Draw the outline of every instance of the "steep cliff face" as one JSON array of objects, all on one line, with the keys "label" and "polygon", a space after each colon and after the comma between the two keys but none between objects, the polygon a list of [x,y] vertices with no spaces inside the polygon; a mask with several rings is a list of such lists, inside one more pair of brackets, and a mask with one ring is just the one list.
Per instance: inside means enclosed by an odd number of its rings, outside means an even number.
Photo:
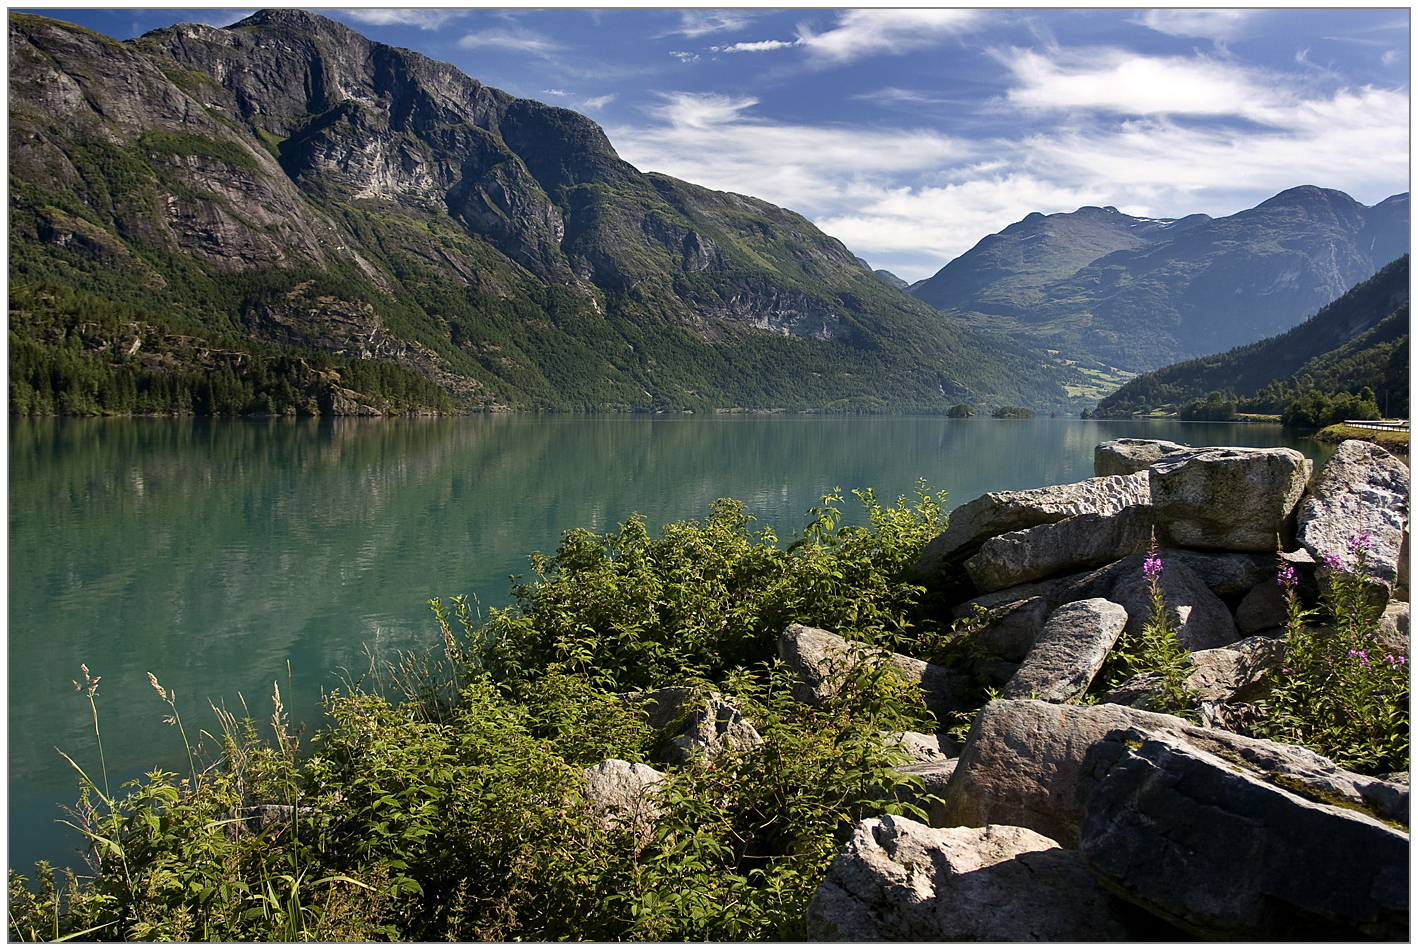
[{"label": "steep cliff face", "polygon": [[51,19],[11,14],[12,272],[21,283],[77,285],[76,272],[103,272],[83,290],[134,306],[161,306],[203,325],[285,344],[408,362],[480,405],[597,408],[743,407],[929,409],[965,399],[1063,406],[1057,373],[1020,349],[970,331],[879,280],[841,245],[789,210],[637,170],[619,158],[601,128],[583,116],[489,88],[444,63],[370,41],[336,22],[302,11],[270,9],[223,29],[184,23],[121,43]]},{"label": "steep cliff face", "polygon": [[1035,344],[1140,370],[1249,343],[1292,327],[1408,251],[1408,195],[1399,195],[1370,208],[1337,191],[1304,185],[1286,191],[1249,210],[1219,220],[1195,215],[1175,222],[1130,218],[1111,209],[1083,209],[1070,215],[1032,216],[989,238],[912,290],[918,297],[973,324],[1004,329]]}]

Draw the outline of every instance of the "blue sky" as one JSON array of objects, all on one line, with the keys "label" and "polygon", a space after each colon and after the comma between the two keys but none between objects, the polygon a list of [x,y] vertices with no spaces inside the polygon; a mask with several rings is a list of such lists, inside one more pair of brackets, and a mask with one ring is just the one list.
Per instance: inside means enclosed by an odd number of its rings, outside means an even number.
[{"label": "blue sky", "polygon": [[[1169,218],[1200,212],[1220,217],[1246,209],[1287,188],[1304,184],[1340,189],[1369,206],[1409,188],[1409,8],[1281,8],[1142,10],[1099,8],[842,9],[414,8],[344,9],[309,7],[374,39],[448,61],[489,86],[584,113],[601,124],[625,161],[713,188],[755,195],[800,212],[872,264],[912,281],[925,278],[984,237],[1033,212],[1069,212],[1086,205],[1112,205],[1132,215]],[[183,20],[228,26],[253,8],[34,9],[124,39]]]}]

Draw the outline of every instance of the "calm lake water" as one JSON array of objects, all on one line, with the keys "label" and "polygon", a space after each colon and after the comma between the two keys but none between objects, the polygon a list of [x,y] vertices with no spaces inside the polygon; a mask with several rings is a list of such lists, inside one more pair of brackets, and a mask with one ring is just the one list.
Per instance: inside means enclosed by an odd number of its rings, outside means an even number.
[{"label": "calm lake water", "polygon": [[[78,836],[57,822],[78,786],[58,747],[97,778],[99,763],[89,705],[72,686],[82,663],[103,680],[96,695],[109,774],[114,785],[158,767],[186,771],[181,741],[147,679],[148,670],[173,689],[190,738],[217,727],[210,703],[268,721],[274,684],[296,721],[318,722],[320,694],[369,669],[370,660],[438,641],[427,599],[468,593],[488,607],[509,603],[509,576],[527,571],[526,553],[554,550],[563,531],[577,526],[607,532],[636,512],[651,526],[703,516],[716,498],[737,498],[783,538],[805,525],[805,511],[831,490],[872,487],[885,502],[912,491],[922,477],[954,507],[989,491],[1067,483],[1091,477],[1094,445],[1121,436],[1164,438],[1192,445],[1293,446],[1318,461],[1330,450],[1271,426],[1203,423],[915,418],[494,416],[420,420],[11,420],[9,463],[9,866],[29,874],[36,859],[78,867]],[[860,505],[850,495],[841,507],[848,521],[864,522]]]}]

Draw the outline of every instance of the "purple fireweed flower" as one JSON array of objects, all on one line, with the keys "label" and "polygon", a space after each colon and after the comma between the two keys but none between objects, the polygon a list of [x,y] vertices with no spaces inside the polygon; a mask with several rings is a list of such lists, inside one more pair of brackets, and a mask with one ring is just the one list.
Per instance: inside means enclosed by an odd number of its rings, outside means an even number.
[{"label": "purple fireweed flower", "polygon": [[1345,567],[1342,557],[1336,554],[1326,554],[1323,559],[1323,563],[1324,567],[1333,570],[1341,570]]},{"label": "purple fireweed flower", "polygon": [[1143,567],[1143,573],[1147,580],[1154,583],[1160,575],[1163,567],[1162,560],[1157,555],[1152,555],[1145,560]]},{"label": "purple fireweed flower", "polygon": [[1367,531],[1351,537],[1348,544],[1349,552],[1356,554],[1369,551],[1371,542],[1371,534]]},{"label": "purple fireweed flower", "polygon": [[1293,566],[1289,565],[1285,565],[1279,571],[1277,577],[1278,582],[1284,587],[1288,589],[1294,589],[1298,582],[1297,574]]}]

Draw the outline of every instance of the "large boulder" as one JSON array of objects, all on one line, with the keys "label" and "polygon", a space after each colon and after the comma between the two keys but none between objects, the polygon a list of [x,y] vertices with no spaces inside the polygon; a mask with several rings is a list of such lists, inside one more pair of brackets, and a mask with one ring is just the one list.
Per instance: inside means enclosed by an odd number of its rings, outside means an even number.
[{"label": "large boulder", "polygon": [[1408,530],[1409,469],[1403,462],[1380,447],[1366,442],[1351,440],[1343,442],[1321,468],[1297,510],[1297,540],[1318,561],[1329,555],[1346,556],[1355,539],[1367,539],[1365,574],[1372,585],[1382,589],[1385,598],[1399,582],[1400,559]]},{"label": "large boulder", "polygon": [[591,813],[604,828],[629,828],[643,838],[651,834],[655,822],[662,813],[654,798],[656,787],[665,779],[665,774],[644,764],[633,764],[619,759],[610,759],[583,769],[584,789]]},{"label": "large boulder", "polygon": [[860,821],[809,903],[806,916],[808,939],[817,941],[998,942],[1029,941],[1105,941],[1144,940],[1157,933],[1136,923],[1147,920],[1102,889],[1077,854],[1028,829],[994,825],[979,829],[935,829],[902,817],[885,816]]},{"label": "large boulder", "polygon": [[1090,747],[1114,729],[1135,728],[1185,737],[1194,745],[1232,760],[1249,763],[1256,771],[1286,777],[1337,802],[1343,800],[1405,824],[1408,820],[1408,789],[1342,770],[1325,758],[1302,748],[1200,727],[1176,717],[1112,704],[1079,706],[1030,700],[995,700],[978,712],[962,755],[949,784],[940,824],[978,827],[990,824],[1020,825],[1032,829],[1068,847],[1077,846],[1087,792],[1082,783],[1083,761]]},{"label": "large boulder", "polygon": [[1191,656],[1192,668],[1188,675],[1187,686],[1196,692],[1199,701],[1249,702],[1263,693],[1268,673],[1279,666],[1285,655],[1286,644],[1283,638],[1252,636],[1220,648],[1194,652]]},{"label": "large boulder", "polygon": [[1149,505],[1134,505],[1110,515],[1086,514],[1003,534],[986,540],[975,555],[965,562],[965,568],[978,592],[991,592],[1059,574],[1103,566],[1126,555],[1146,551],[1152,537],[1152,511]]},{"label": "large boulder", "polygon": [[1162,458],[1148,469],[1151,496],[1159,532],[1164,542],[1183,547],[1242,551],[1275,552],[1278,543],[1292,534],[1291,516],[1305,489],[1313,464],[1296,450],[1285,448],[1258,449],[1218,447],[1176,452]]},{"label": "large boulder", "polygon": [[778,656],[794,677],[793,695],[799,702],[816,705],[839,692],[849,676],[864,665],[880,661],[886,663],[906,682],[920,686],[926,707],[944,722],[951,714],[970,708],[971,677],[967,674],[958,673],[918,659],[847,640],[833,633],[793,623],[779,637]]},{"label": "large boulder", "polygon": [[[1183,561],[1170,561],[1162,554],[1163,568],[1157,581],[1169,621],[1178,641],[1189,651],[1205,650],[1233,643],[1240,638],[1233,616],[1224,604]],[[1127,633],[1134,636],[1152,618],[1151,583],[1143,573],[1144,560],[1136,557],[1125,560],[1126,568],[1120,572],[1109,599],[1125,607],[1128,616]]]},{"label": "large boulder", "polygon": [[955,570],[977,551],[984,541],[999,535],[1086,514],[1113,515],[1129,507],[1147,504],[1150,498],[1147,474],[1137,473],[1132,475],[1096,477],[1076,483],[1025,490],[988,493],[955,509],[950,513],[946,531],[928,543],[909,572],[917,580],[938,581]]},{"label": "large boulder", "polygon": [[1128,613],[1119,605],[1103,599],[1091,599],[1062,606],[1052,614],[1019,669],[1004,688],[1002,696],[1007,699],[1033,698],[1054,702],[1069,702],[1083,696],[1128,622]]},{"label": "large boulder", "polygon": [[1276,578],[1270,578],[1254,586],[1245,596],[1236,609],[1235,618],[1237,629],[1242,635],[1250,635],[1258,632],[1284,627],[1288,621],[1288,604],[1284,589]]},{"label": "large boulder", "polygon": [[1354,808],[1327,803],[1319,792],[1292,778],[1268,776],[1251,765],[1192,744],[1177,736],[1132,729],[1115,731],[1093,745],[1083,766],[1090,785],[1078,849],[1107,888],[1200,938],[1223,941],[1277,941],[1407,940],[1409,918],[1409,834]]},{"label": "large boulder", "polygon": [[1100,443],[1094,448],[1094,470],[1096,476],[1125,475],[1144,471],[1165,455],[1189,448],[1171,441],[1137,438],[1121,438]]}]

